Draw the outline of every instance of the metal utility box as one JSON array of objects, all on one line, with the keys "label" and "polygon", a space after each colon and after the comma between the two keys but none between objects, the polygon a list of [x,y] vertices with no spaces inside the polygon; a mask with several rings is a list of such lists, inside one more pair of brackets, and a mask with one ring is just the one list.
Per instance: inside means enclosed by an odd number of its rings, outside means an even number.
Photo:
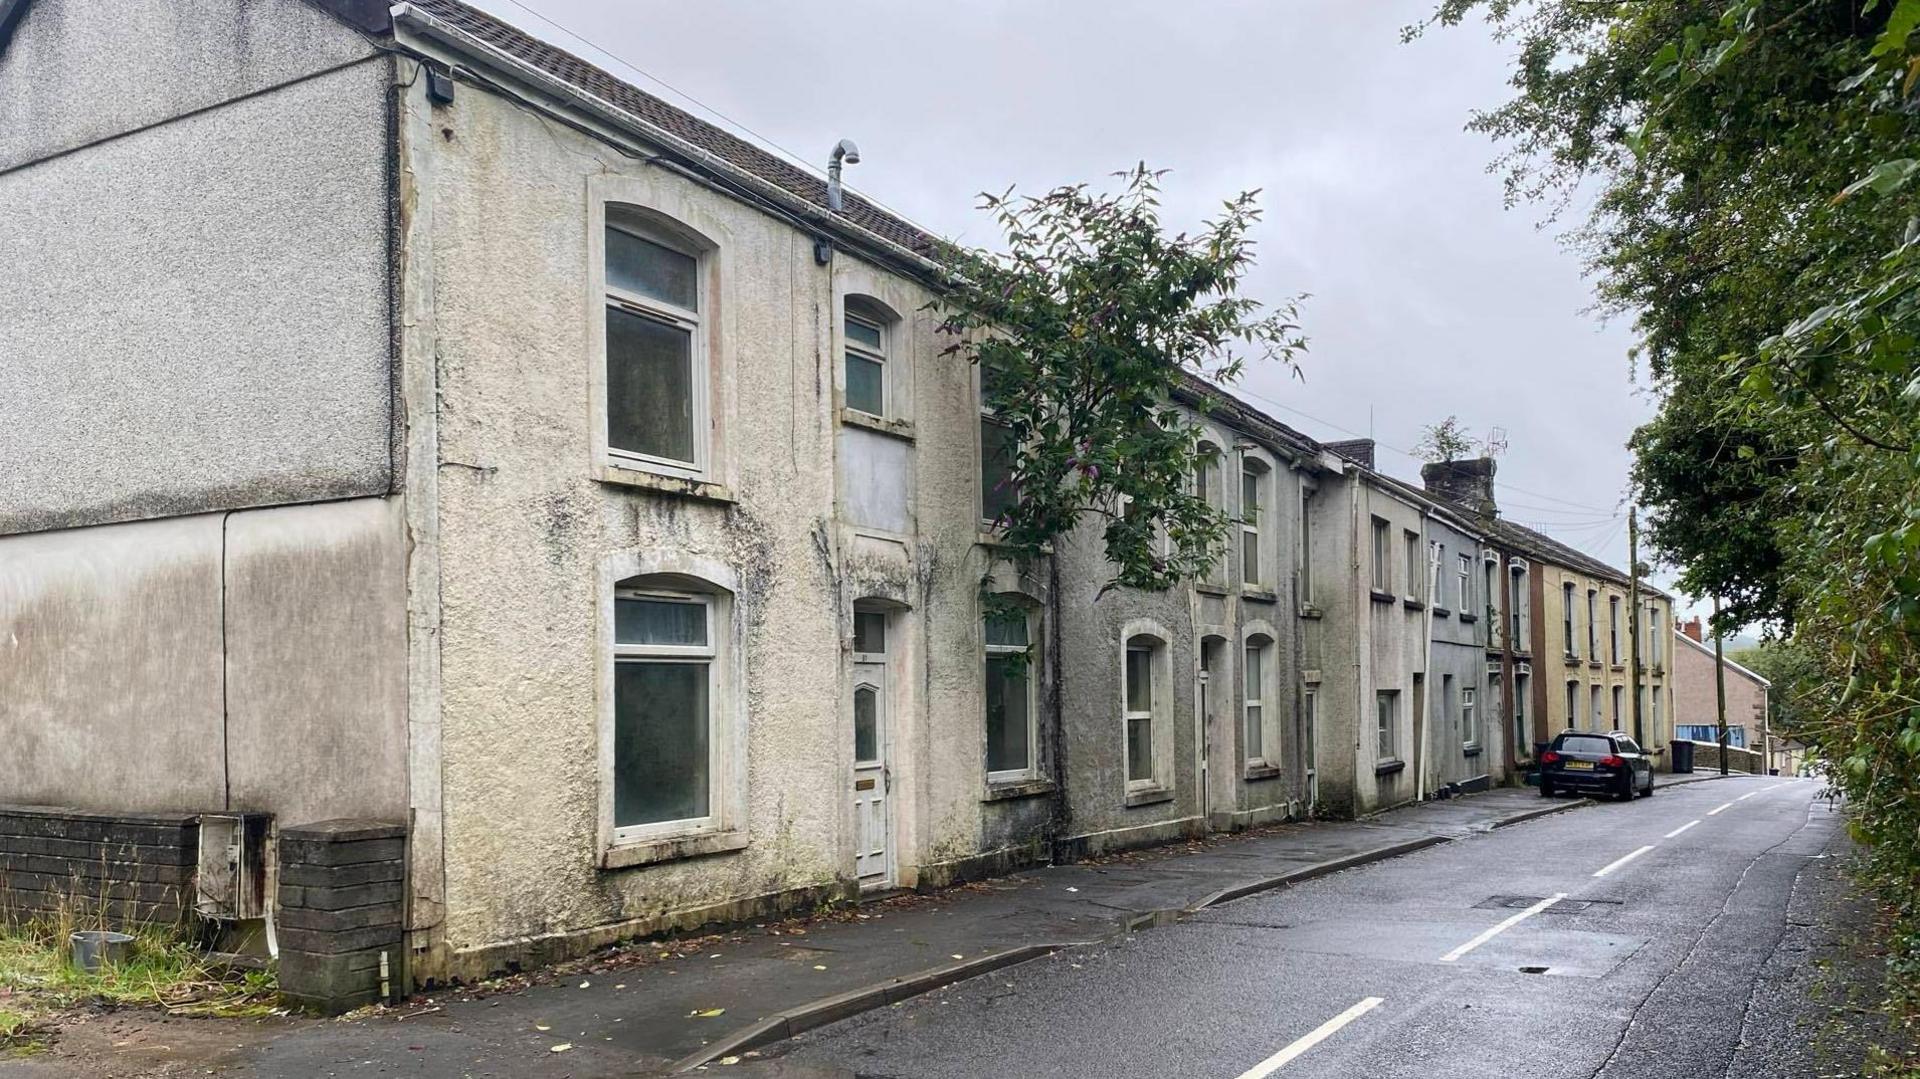
[{"label": "metal utility box", "polygon": [[267,909],[267,861],[271,816],[263,813],[207,814],[200,817],[196,911],[201,918],[216,921],[239,921],[266,917]]}]

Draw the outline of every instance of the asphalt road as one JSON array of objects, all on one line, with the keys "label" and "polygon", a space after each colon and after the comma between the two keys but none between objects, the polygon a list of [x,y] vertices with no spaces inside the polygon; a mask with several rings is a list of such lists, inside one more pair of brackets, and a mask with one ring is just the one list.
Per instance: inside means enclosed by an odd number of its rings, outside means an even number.
[{"label": "asphalt road", "polygon": [[1797,1024],[1823,1008],[1793,976],[1795,907],[1818,901],[1817,890],[1796,887],[1845,847],[1842,820],[1812,781],[1738,777],[1661,790],[1654,798],[1595,805],[1211,909],[1182,924],[1145,931],[1113,944],[1063,953],[803,1035],[739,1070],[792,1076],[931,1077],[1019,1076],[1340,1079],[1402,1077],[1809,1076],[1815,1049]]}]

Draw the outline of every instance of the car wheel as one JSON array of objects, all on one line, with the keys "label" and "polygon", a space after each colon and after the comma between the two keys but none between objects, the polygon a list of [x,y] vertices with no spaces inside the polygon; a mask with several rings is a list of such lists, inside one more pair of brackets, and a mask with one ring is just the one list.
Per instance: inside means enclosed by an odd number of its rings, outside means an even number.
[{"label": "car wheel", "polygon": [[1651,797],[1654,792],[1655,786],[1654,776],[1650,772],[1646,786],[1642,794],[1643,797]]},{"label": "car wheel", "polygon": [[1552,783],[1543,777],[1539,784],[1540,793],[1543,798],[1550,798],[1554,796],[1554,789]]},{"label": "car wheel", "polygon": [[1630,773],[1624,777],[1617,795],[1618,800],[1629,801],[1635,799],[1635,790],[1631,774]]}]

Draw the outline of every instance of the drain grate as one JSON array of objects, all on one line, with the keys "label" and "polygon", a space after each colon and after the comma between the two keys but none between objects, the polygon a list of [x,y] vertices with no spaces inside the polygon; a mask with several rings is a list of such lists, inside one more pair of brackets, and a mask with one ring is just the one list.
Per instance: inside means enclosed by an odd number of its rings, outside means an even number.
[{"label": "drain grate", "polygon": [[[1474,909],[1505,909],[1522,910],[1541,902],[1545,897],[1495,895],[1474,905]],[[1583,912],[1596,905],[1620,905],[1621,900],[1591,899],[1564,899],[1546,908],[1542,913],[1569,914]]]}]

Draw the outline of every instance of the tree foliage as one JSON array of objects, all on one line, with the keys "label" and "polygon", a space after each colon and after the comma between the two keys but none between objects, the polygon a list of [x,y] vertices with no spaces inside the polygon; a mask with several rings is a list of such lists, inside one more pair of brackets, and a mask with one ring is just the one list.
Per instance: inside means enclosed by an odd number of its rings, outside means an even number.
[{"label": "tree foliage", "polygon": [[1491,437],[1483,441],[1477,440],[1469,428],[1453,414],[1439,422],[1422,427],[1421,437],[1414,450],[1429,464],[1463,459],[1484,448],[1488,456],[1494,456],[1504,450],[1504,440]]},{"label": "tree foliage", "polygon": [[1013,493],[995,525],[1007,545],[1031,555],[1071,532],[1089,515],[1097,516],[1116,584],[1156,590],[1201,573],[1219,559],[1230,522],[1193,488],[1201,430],[1173,401],[1193,377],[1231,383],[1249,361],[1277,361],[1295,369],[1304,346],[1293,301],[1271,310],[1239,291],[1255,252],[1249,233],[1260,217],[1253,191],[1235,196],[1197,232],[1168,235],[1160,222],[1160,173],[1141,166],[1116,175],[1117,190],[1104,193],[1079,184],[1032,196],[984,196],[984,205],[1004,231],[1005,250],[960,252],[940,328],[951,340],[945,351],[978,365],[984,399],[1012,448],[1007,463]]},{"label": "tree foliage", "polygon": [[1820,745],[1849,798],[1855,834],[1872,845],[1871,870],[1901,920],[1895,965],[1909,991],[1920,984],[1920,106],[1920,0],[1443,0],[1433,21],[1448,25],[1478,14],[1518,50],[1511,101],[1476,116],[1471,126],[1500,140],[1509,197],[1566,209],[1576,194],[1597,193],[1593,212],[1568,235],[1594,271],[1603,307],[1634,319],[1639,355],[1662,403],[1658,415],[1634,435],[1635,481],[1649,510],[1651,549],[1682,567],[1681,588],[1724,597],[1723,629],[1758,620],[1791,631],[1812,672],[1794,681],[1811,712],[1799,733]]}]

